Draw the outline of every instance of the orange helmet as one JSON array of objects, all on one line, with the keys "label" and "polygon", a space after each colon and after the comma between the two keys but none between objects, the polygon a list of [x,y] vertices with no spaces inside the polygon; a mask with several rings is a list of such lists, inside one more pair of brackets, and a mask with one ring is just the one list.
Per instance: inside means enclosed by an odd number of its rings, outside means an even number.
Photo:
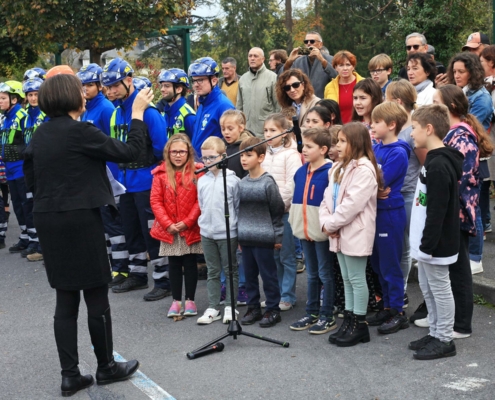
[{"label": "orange helmet", "polygon": [[75,75],[74,71],[67,65],[58,65],[54,67],[47,71],[46,75],[46,79],[50,78],[56,75],[63,74]]}]

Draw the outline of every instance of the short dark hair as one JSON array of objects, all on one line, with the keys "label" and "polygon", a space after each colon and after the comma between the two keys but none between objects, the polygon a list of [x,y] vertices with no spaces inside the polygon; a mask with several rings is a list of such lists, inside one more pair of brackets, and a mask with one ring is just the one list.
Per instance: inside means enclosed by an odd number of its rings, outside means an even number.
[{"label": "short dark hair", "polygon": [[407,57],[406,66],[409,62],[414,60],[413,64],[420,64],[428,78],[432,81],[434,81],[437,73],[436,65],[431,55],[424,53],[412,53]]},{"label": "short dark hair", "polygon": [[232,57],[226,57],[226,58],[222,60],[222,64],[225,64],[229,63],[233,66],[236,67],[237,65],[236,59]]},{"label": "short dark hair", "polygon": [[433,104],[431,105],[426,105],[419,108],[412,114],[412,121],[416,121],[423,128],[429,124],[433,127],[434,133],[439,139],[443,140],[446,135],[450,129],[449,111],[446,105],[440,104]]},{"label": "short dark hair", "polygon": [[287,61],[288,55],[287,56],[287,51],[282,49],[274,49],[276,50],[271,50],[269,53],[269,55],[273,55],[275,60],[279,60],[283,65]]},{"label": "short dark hair", "polygon": [[80,79],[73,75],[63,74],[59,74],[45,81],[40,87],[38,95],[39,108],[50,118],[66,115],[70,112],[82,109],[84,102],[82,85]]},{"label": "short dark hair", "polygon": [[[257,144],[263,141],[259,138],[255,137],[251,137],[241,142],[243,143],[240,144],[239,150],[243,150],[249,147]],[[252,149],[250,151],[254,152],[258,155],[256,156],[264,155],[266,154],[267,148],[267,142],[256,146]]]},{"label": "short dark hair", "polygon": [[328,151],[332,144],[332,140],[331,135],[328,129],[321,127],[306,129],[302,134],[303,137],[313,142],[320,147],[326,146]]}]

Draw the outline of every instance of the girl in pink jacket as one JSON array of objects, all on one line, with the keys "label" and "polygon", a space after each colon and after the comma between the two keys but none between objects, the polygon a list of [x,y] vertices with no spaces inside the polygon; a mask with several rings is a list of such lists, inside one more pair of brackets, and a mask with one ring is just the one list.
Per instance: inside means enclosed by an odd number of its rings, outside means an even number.
[{"label": "girl in pink jacket", "polygon": [[353,346],[361,342],[365,343],[370,341],[368,327],[365,320],[369,295],[365,274],[367,258],[372,252],[374,240],[378,189],[381,185],[381,175],[372,149],[368,131],[362,123],[355,122],[345,125],[338,133],[338,142],[336,147],[340,159],[329,172],[329,184],[320,207],[320,222],[323,231],[330,236],[330,250],[337,253],[345,288],[345,302],[344,321],[338,332],[330,336],[329,341],[341,347]]},{"label": "girl in pink jacket", "polygon": [[[275,258],[281,295],[280,308],[282,312],[291,309],[296,302],[296,294],[295,290],[296,284],[297,265],[296,261],[294,240],[292,230],[288,221],[290,208],[294,190],[294,176],[297,171],[302,165],[301,156],[297,151],[295,143],[292,139],[292,134],[290,133],[268,141],[269,148],[266,153],[262,166],[267,172],[273,176],[279,188],[280,193],[285,205],[285,210],[283,218],[284,226],[284,232],[281,250],[275,250]],[[265,139],[269,139],[284,132],[291,127],[290,123],[283,114],[278,113],[268,116],[264,125],[264,133]]]}]

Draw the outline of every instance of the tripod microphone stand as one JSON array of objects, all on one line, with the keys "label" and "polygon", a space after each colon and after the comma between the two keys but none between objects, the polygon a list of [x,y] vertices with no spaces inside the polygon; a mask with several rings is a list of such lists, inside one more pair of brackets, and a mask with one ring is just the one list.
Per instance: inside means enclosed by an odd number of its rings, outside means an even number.
[{"label": "tripod microphone stand", "polygon": [[245,152],[249,152],[255,147],[288,133],[292,132],[292,128],[266,140],[262,141],[258,143],[224,158],[220,161],[214,163],[198,170],[194,173],[198,174],[208,170],[214,167],[221,168],[222,172],[224,192],[224,208],[226,229],[228,256],[228,271],[230,286],[231,312],[232,313],[227,332],[223,335],[207,343],[187,354],[188,359],[195,359],[197,355],[204,355],[212,352],[205,353],[204,350],[211,347],[212,351],[219,341],[229,336],[236,340],[238,336],[242,335],[280,345],[283,347],[289,347],[289,343],[280,341],[259,335],[250,333],[243,330],[235,314],[236,299],[234,297],[234,288],[232,264],[232,258],[230,236],[230,220],[227,190],[227,164],[228,160],[237,156]]}]

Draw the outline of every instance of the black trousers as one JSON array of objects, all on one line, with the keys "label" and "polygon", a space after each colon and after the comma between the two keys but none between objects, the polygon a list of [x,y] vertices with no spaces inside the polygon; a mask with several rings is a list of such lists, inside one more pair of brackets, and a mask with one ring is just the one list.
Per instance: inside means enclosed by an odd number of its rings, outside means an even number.
[{"label": "black trousers", "polygon": [[449,266],[449,270],[452,289],[455,305],[455,312],[454,331],[461,333],[472,333],[472,325],[471,327],[473,312],[473,292],[472,275],[469,256],[469,234],[461,229],[460,240],[460,244],[457,262]]},{"label": "black trousers", "polygon": [[[56,306],[54,320],[54,325],[55,337],[62,370],[62,376],[71,377],[80,375],[78,365],[77,332],[77,322],[79,310],[80,298],[80,291],[69,291],[56,289]],[[92,342],[95,349],[99,367],[108,364],[112,358],[113,348],[112,341],[111,322],[108,295],[108,284],[103,286],[84,290],[83,293],[88,312],[88,325]]]}]

